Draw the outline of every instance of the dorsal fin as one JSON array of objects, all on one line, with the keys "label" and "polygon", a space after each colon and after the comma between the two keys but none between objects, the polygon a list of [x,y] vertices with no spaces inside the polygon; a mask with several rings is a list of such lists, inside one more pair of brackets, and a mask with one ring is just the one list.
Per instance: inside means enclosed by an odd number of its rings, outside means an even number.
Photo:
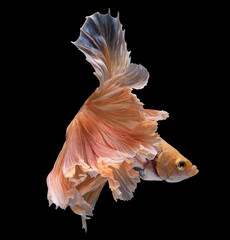
[{"label": "dorsal fin", "polygon": [[104,15],[99,13],[95,13],[88,17],[85,22],[81,29],[81,32],[79,38],[73,44],[77,46],[85,55],[88,62],[93,66],[95,70],[95,74],[99,80],[101,85],[102,83],[116,75],[124,72],[128,66],[130,62],[130,54],[127,50],[124,34],[125,30],[122,30],[122,26],[119,20],[119,15],[115,18],[111,16],[110,11]]}]

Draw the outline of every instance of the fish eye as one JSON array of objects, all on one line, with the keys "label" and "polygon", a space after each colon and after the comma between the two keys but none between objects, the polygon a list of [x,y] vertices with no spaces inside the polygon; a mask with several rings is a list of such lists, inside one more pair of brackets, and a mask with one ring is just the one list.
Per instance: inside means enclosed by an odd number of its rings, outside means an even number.
[{"label": "fish eye", "polygon": [[185,170],[183,169],[187,166],[186,165],[185,161],[179,161],[176,165],[177,169],[180,170]]}]

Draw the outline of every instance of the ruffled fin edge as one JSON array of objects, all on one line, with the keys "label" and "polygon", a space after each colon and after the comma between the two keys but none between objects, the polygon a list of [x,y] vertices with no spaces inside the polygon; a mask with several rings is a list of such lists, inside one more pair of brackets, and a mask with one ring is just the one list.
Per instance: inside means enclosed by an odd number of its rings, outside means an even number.
[{"label": "ruffled fin edge", "polygon": [[109,79],[116,75],[125,71],[128,66],[130,62],[130,52],[128,52],[124,36],[125,32],[122,28],[119,18],[119,13],[116,18],[112,17],[110,11],[106,14],[102,14],[98,13],[98,12],[87,17],[85,22],[80,30],[81,30],[79,38],[75,42],[71,42],[81,51],[85,54],[87,60],[93,67],[95,71],[94,75],[95,74],[100,81],[100,85]]}]

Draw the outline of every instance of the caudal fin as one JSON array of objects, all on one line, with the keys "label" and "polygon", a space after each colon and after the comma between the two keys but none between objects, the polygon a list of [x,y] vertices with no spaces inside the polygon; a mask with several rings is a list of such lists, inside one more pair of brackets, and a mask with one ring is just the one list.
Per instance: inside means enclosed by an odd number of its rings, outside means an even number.
[{"label": "caudal fin", "polygon": [[136,95],[132,94],[132,88],[141,89],[147,84],[149,76],[148,72],[143,66],[131,63],[124,37],[124,31],[118,17],[114,19],[109,13],[104,15],[96,13],[88,17],[81,30],[79,39],[74,43],[86,56],[87,60],[91,63],[95,70],[95,74],[100,81],[100,85],[96,90],[88,99],[68,127],[66,134],[66,141],[53,169],[47,179],[49,201],[54,203],[62,208],[70,206],[74,212],[82,216],[83,227],[86,228],[86,221],[87,217],[92,216],[92,212],[97,199],[106,181],[108,180],[114,199],[128,200],[132,198],[135,189],[139,180],[139,172],[133,168],[145,166],[145,158],[152,159],[157,155],[160,142],[160,138],[156,131],[157,129],[157,121],[165,118],[168,113],[161,111],[149,110],[145,110]]}]

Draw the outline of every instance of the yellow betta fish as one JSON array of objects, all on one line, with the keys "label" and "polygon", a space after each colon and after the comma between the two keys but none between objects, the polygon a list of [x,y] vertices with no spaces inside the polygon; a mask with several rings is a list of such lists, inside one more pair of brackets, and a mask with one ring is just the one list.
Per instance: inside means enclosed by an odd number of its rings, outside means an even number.
[{"label": "yellow betta fish", "polygon": [[145,109],[137,97],[132,93],[132,89],[142,89],[148,82],[149,74],[145,67],[130,62],[130,53],[127,49],[121,23],[118,15],[115,19],[110,13],[104,15],[96,13],[88,17],[81,29],[80,36],[74,43],[85,55],[87,60],[93,67],[100,84],[93,94],[87,99],[68,127],[66,133],[66,140],[53,168],[47,177],[48,193],[48,199],[50,204],[54,203],[58,207],[65,208],[69,206],[73,212],[81,216],[83,227],[86,231],[86,219],[93,215],[93,210],[100,193],[107,181],[115,200],[130,200],[141,178],[145,180],[165,180],[169,182],[178,182],[194,175],[199,171],[189,160],[182,156],[177,150],[161,139],[157,132],[157,121],[168,118],[168,112]]}]

